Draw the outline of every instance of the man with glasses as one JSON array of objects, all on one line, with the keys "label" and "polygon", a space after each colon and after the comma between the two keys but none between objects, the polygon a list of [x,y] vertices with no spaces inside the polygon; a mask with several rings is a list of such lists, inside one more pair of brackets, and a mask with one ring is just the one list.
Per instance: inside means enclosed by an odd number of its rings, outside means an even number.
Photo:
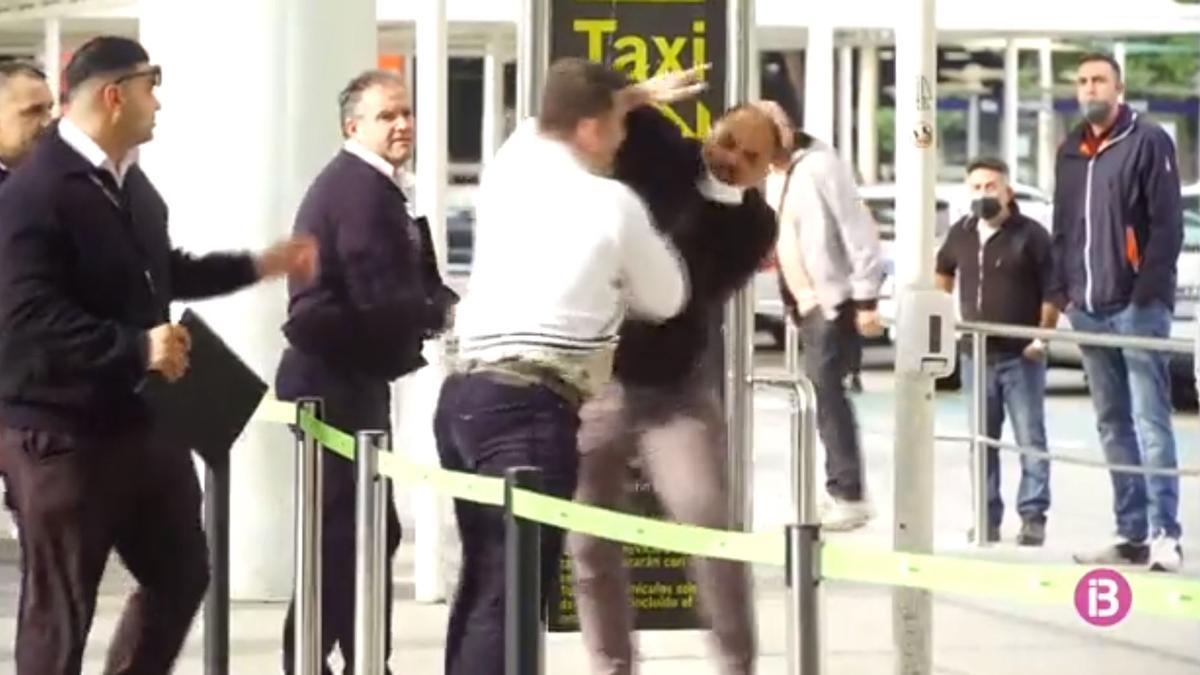
[{"label": "man with glasses", "polygon": [[162,446],[151,439],[152,416],[142,391],[149,376],[175,382],[187,372],[190,339],[185,329],[169,322],[170,301],[223,295],[265,279],[291,274],[312,276],[316,246],[306,239],[284,242],[259,255],[223,253],[196,258],[170,246],[165,203],[136,163],[136,148],[151,138],[158,106],[154,91],[162,76],[136,41],[104,36],[81,46],[64,72],[68,110],[0,191],[0,452],[17,508],[23,562],[15,656],[17,673],[56,675],[79,674],[101,575],[114,548],[138,585],[127,604],[110,646],[104,673],[170,673],[208,584],[207,548],[200,522],[200,490],[188,450]]}]

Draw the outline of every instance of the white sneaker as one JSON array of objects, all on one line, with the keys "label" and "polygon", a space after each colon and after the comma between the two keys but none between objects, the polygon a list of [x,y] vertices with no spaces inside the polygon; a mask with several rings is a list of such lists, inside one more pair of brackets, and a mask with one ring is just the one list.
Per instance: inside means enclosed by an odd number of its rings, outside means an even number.
[{"label": "white sneaker", "polygon": [[1151,542],[1149,558],[1149,567],[1151,571],[1176,573],[1180,571],[1182,564],[1182,548],[1178,539],[1160,535]]},{"label": "white sneaker", "polygon": [[831,496],[822,506],[822,527],[827,530],[841,532],[854,530],[865,526],[875,514],[868,500],[851,501]]}]

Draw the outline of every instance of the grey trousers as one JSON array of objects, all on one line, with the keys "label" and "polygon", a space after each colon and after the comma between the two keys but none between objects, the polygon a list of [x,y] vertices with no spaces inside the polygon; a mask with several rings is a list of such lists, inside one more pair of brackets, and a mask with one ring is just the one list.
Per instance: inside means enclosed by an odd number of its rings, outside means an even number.
[{"label": "grey trousers", "polygon": [[[582,407],[579,437],[581,457],[576,501],[615,509],[625,507],[627,462],[639,454],[645,473],[669,516],[680,522],[716,528],[729,527],[725,464],[724,421],[716,395],[693,381],[676,387],[630,387],[615,383]],[[633,672],[632,613],[629,592],[629,580],[620,543],[569,533],[567,542],[574,564],[576,600],[584,639],[595,675],[628,675]],[[699,610],[712,630],[722,675],[751,675],[757,652],[750,573],[744,564],[734,562],[695,558],[689,573],[697,585]]]}]

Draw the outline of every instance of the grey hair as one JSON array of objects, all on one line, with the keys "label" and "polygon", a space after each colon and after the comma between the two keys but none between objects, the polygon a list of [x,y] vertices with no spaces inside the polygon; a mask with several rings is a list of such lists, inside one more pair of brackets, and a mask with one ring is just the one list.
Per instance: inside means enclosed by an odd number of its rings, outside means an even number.
[{"label": "grey hair", "polygon": [[358,114],[357,110],[363,94],[367,90],[375,86],[393,86],[406,87],[406,81],[398,72],[376,69],[365,71],[354,78],[343,88],[338,97],[338,101],[340,113],[340,121],[343,125],[348,120],[356,118]]}]

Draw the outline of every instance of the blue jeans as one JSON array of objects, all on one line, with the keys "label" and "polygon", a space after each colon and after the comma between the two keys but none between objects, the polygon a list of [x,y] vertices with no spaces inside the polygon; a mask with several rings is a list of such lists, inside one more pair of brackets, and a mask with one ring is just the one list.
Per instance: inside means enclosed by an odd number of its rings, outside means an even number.
[{"label": "blue jeans", "polygon": [[[982,435],[995,440],[1000,440],[1006,410],[1012,422],[1013,433],[1019,446],[1043,451],[1047,449],[1044,414],[1046,367],[1044,362],[1031,360],[1024,357],[1005,355],[987,365],[983,390],[986,396],[986,421]],[[1023,519],[1044,519],[1050,504],[1050,470],[1049,461],[1022,454],[1020,458],[1022,472],[1017,497],[1017,511]],[[1001,475],[998,448],[988,447],[986,457],[989,525],[999,528],[1005,507],[1000,492]],[[974,373],[972,357],[963,356],[962,370],[967,391],[973,392]]]},{"label": "blue jeans", "polygon": [[[1177,456],[1171,416],[1169,357],[1166,353],[1140,350],[1083,347],[1083,364],[1088,377],[1102,446],[1108,463],[1169,468],[1177,467]],[[1149,535],[1181,536],[1181,528],[1177,518],[1179,487],[1178,477],[1111,472],[1114,495],[1114,509],[1119,535],[1133,542],[1145,541]],[[1129,306],[1115,313],[1096,314],[1070,309],[1068,315],[1073,328],[1080,331],[1164,338],[1170,334],[1171,313],[1165,305],[1156,303],[1145,307]]]},{"label": "blue jeans", "polygon": [[[509,467],[532,466],[542,469],[542,493],[568,500],[576,489],[579,457],[577,446],[579,419],[577,408],[546,387],[504,384],[485,374],[450,375],[442,386],[433,427],[439,454],[444,469],[500,477]],[[498,507],[456,500],[455,507],[463,554],[462,569],[448,623],[445,653],[446,675],[503,675],[505,666],[505,539],[504,510]],[[555,527],[541,528],[543,604],[562,560],[563,532]]]}]

